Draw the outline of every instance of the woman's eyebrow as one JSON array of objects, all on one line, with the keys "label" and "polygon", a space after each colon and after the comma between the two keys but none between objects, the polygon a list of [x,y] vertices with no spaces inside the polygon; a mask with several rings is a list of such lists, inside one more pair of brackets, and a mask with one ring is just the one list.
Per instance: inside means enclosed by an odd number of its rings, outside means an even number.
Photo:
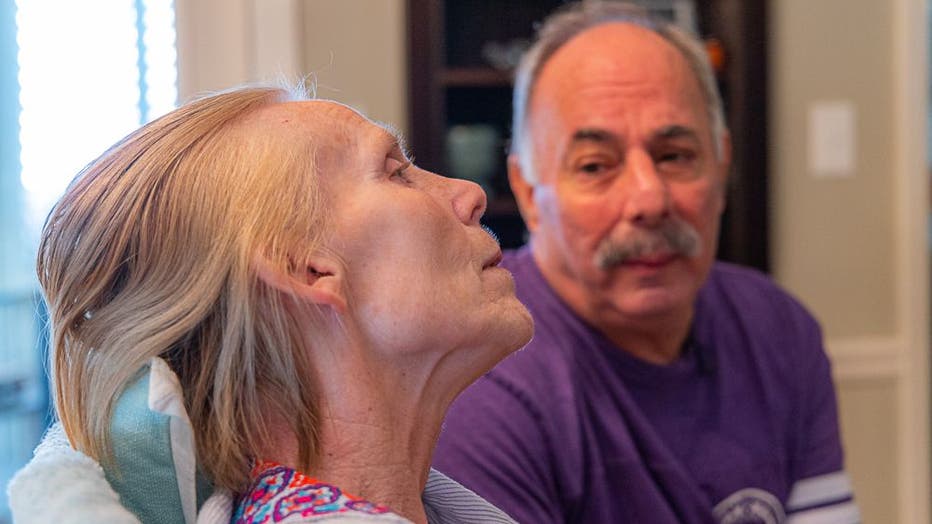
[{"label": "woman's eyebrow", "polygon": [[374,123],[383,130],[389,136],[392,143],[392,148],[398,147],[406,158],[410,158],[410,152],[408,148],[407,142],[404,136],[398,128],[394,124],[379,122]]}]

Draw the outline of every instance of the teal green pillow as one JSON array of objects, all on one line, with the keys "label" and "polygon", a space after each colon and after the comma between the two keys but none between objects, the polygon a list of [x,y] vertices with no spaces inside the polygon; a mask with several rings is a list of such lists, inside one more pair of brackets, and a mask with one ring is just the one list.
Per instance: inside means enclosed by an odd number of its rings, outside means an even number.
[{"label": "teal green pillow", "polygon": [[162,359],[153,358],[124,390],[116,403],[111,422],[111,434],[116,468],[104,467],[107,480],[120,496],[122,504],[133,512],[146,524],[195,524],[197,511],[213,490],[208,481],[197,471],[193,436],[189,420],[185,411],[180,385],[176,376]]}]

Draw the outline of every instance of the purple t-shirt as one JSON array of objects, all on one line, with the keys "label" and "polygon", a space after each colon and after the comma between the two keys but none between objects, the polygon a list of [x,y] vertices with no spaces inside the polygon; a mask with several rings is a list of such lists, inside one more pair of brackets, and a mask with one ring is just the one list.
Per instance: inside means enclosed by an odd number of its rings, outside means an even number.
[{"label": "purple t-shirt", "polygon": [[528,306],[536,321],[535,336],[528,346],[508,358],[458,397],[448,414],[434,458],[435,466],[522,522],[741,523],[780,521],[805,516],[815,522],[858,522],[859,517],[843,465],[833,385],[817,322],[797,302],[756,271],[716,262],[698,297],[692,329],[681,358],[668,365],[654,365],[635,358],[614,345],[570,311],[546,283],[527,248],[508,254],[503,265],[514,273],[518,297]]}]

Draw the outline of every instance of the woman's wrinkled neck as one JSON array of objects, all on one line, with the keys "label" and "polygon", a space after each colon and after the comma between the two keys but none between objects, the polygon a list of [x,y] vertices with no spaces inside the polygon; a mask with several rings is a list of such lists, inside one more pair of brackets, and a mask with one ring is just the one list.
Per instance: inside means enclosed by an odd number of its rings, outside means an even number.
[{"label": "woman's wrinkled neck", "polygon": [[[428,475],[433,451],[447,407],[457,392],[442,391],[441,381],[432,379],[430,365],[406,366],[391,362],[378,362],[364,356],[363,352],[346,350],[341,357],[314,368],[327,370],[318,373],[320,420],[319,426],[320,446],[312,470],[305,473],[319,480],[339,487],[346,492],[374,503],[383,505],[414,522],[427,522],[421,497]],[[273,426],[274,441],[264,448],[262,459],[275,461],[297,469],[297,442],[281,415]]]}]

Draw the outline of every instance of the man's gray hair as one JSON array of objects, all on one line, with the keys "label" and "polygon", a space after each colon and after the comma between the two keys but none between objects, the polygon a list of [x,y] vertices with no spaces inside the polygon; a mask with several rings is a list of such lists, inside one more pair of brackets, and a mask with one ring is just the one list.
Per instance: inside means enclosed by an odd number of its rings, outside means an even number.
[{"label": "man's gray hair", "polygon": [[525,179],[530,183],[536,182],[530,146],[530,131],[527,124],[527,116],[534,85],[544,65],[557,50],[577,35],[596,26],[611,23],[627,23],[653,31],[680,51],[695,74],[701,88],[710,121],[716,157],[721,160],[723,139],[726,132],[723,105],[714,74],[704,47],[697,38],[675,25],[651,16],[647,10],[640,6],[620,1],[586,0],[565,6],[547,18],[538,32],[537,40],[525,54],[517,68],[513,98],[512,138],[509,152],[517,156]]}]

